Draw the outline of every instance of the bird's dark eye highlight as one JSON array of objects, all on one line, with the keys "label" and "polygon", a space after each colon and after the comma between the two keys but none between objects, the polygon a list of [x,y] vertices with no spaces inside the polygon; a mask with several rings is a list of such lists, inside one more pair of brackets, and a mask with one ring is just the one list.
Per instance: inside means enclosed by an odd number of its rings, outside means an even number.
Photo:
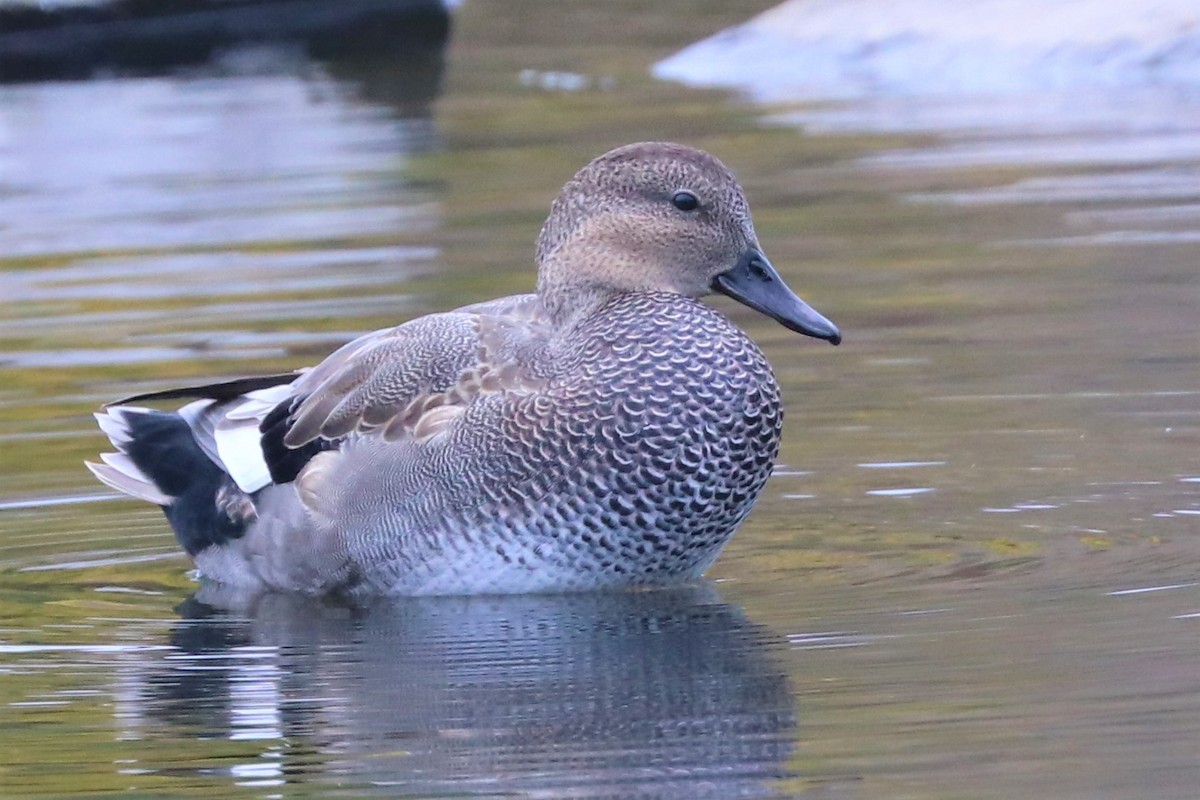
[{"label": "bird's dark eye highlight", "polygon": [[671,201],[674,206],[681,211],[688,212],[696,210],[700,205],[700,201],[694,193],[685,190],[677,192],[672,196]]}]

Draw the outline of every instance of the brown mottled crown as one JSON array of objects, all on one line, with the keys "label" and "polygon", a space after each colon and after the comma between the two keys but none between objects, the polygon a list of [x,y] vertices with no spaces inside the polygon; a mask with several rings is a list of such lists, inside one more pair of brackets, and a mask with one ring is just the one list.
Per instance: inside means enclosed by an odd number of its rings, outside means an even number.
[{"label": "brown mottled crown", "polygon": [[[729,268],[744,250],[759,247],[744,194],[733,173],[711,154],[678,143],[648,142],[622,146],[591,161],[566,184],[554,202],[538,241],[537,256],[539,267],[538,292],[552,316],[562,322],[617,292],[669,291],[693,297],[708,294],[713,277]],[[691,210],[677,206],[676,198],[682,191],[694,195],[699,205]]]}]

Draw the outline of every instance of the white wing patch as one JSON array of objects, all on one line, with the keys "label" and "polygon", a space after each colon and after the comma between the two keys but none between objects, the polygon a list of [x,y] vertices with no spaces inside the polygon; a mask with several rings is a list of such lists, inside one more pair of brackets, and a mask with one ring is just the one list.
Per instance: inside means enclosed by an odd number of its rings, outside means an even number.
[{"label": "white wing patch", "polygon": [[215,432],[215,441],[220,460],[226,471],[244,493],[252,493],[272,483],[261,449],[261,434],[256,420],[230,421],[227,417],[218,422]]},{"label": "white wing patch", "polygon": [[194,439],[205,455],[219,467],[224,468],[217,450],[214,432],[216,414],[211,411],[216,402],[210,399],[201,399],[185,405],[176,412],[183,418],[191,431]]},{"label": "white wing patch", "polygon": [[276,405],[292,397],[294,393],[294,384],[285,384],[253,391],[242,395],[239,402],[228,410],[225,414],[226,419],[240,421],[252,419],[259,423]]},{"label": "white wing patch", "polygon": [[226,409],[216,422],[214,433],[215,444],[220,463],[239,487],[248,494],[270,485],[272,481],[268,467],[263,457],[259,426],[262,420],[272,409],[292,396],[293,389],[291,385],[282,385],[247,393],[237,402]]}]

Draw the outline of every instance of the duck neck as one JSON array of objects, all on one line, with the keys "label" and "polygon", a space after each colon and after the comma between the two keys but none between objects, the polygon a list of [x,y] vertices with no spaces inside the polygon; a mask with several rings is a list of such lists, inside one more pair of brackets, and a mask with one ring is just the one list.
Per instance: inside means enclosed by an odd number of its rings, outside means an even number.
[{"label": "duck neck", "polygon": [[589,316],[619,292],[611,288],[588,282],[574,282],[565,284],[539,279],[538,294],[544,307],[547,312],[554,327],[561,329],[570,329]]},{"label": "duck neck", "polygon": [[592,226],[586,220],[568,233],[554,233],[548,222],[539,241],[538,254],[538,294],[553,324],[559,328],[571,328],[616,295],[668,289],[653,263],[627,246],[626,235],[621,229]]}]

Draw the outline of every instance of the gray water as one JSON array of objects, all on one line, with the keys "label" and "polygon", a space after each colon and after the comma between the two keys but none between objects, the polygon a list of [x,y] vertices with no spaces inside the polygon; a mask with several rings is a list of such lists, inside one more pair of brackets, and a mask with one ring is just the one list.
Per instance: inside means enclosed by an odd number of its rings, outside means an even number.
[{"label": "gray water", "polygon": [[[7,797],[434,797],[1195,798],[1200,778],[1200,282],[1196,269],[1200,190],[1200,116],[1155,105],[1166,127],[1081,125],[979,129],[964,125],[879,126],[879,104],[761,106],[727,93],[652,80],[650,65],[753,10],[523,3],[461,7],[443,73],[397,90],[392,63],[327,64],[272,52],[243,53],[181,75],[0,86],[0,795]],[[712,150],[743,178],[764,246],[791,284],[846,332],[839,349],[802,339],[738,306],[714,299],[761,343],[783,383],[788,412],[782,461],[758,506],[702,585],[656,594],[392,601],[362,609],[276,596],[237,610],[194,581],[158,510],[107,493],[81,467],[105,446],[89,414],[107,400],[152,388],[310,365],[354,334],[532,286],[532,244],[552,196],[579,165],[620,142],[673,138]]]}]

